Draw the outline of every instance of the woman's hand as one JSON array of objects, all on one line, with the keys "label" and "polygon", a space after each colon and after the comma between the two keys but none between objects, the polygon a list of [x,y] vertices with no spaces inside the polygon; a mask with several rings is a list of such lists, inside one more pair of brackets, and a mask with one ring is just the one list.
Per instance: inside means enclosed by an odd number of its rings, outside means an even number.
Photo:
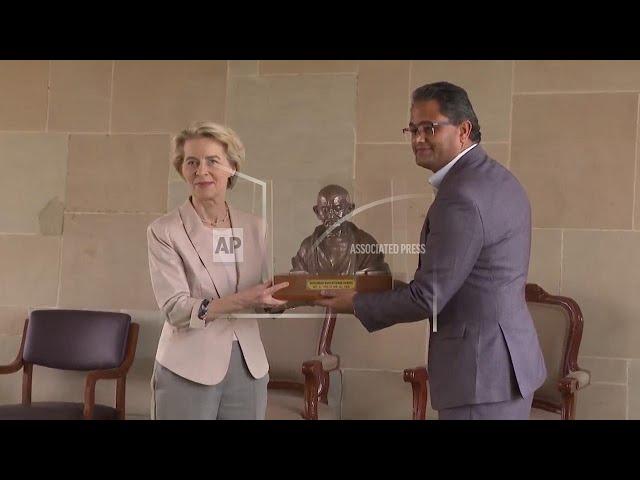
[{"label": "woman's hand", "polygon": [[289,282],[284,282],[274,285],[273,286],[272,281],[268,281],[245,290],[236,294],[238,299],[244,308],[260,308],[267,309],[275,307],[279,307],[281,308],[287,304],[287,300],[276,300],[272,295],[276,292],[289,286]]}]

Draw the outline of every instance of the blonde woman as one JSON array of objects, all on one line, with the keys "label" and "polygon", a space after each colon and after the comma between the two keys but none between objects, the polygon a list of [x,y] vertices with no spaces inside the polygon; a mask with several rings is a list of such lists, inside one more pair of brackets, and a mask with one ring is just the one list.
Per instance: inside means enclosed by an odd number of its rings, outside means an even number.
[{"label": "blonde woman", "polygon": [[[165,319],[157,351],[152,382],[152,419],[265,419],[267,399],[268,365],[256,318],[233,318],[230,313],[247,313],[273,307],[284,308],[285,302],[274,299],[271,295],[289,284],[284,283],[273,286],[264,280],[266,224],[258,217],[235,209],[226,202],[226,191],[234,186],[245,154],[241,141],[230,128],[210,122],[198,122],[175,136],[173,165],[190,187],[191,195],[181,206],[153,222],[147,229],[150,275],[156,299]],[[214,245],[219,246],[221,241],[227,247],[214,254]]]}]

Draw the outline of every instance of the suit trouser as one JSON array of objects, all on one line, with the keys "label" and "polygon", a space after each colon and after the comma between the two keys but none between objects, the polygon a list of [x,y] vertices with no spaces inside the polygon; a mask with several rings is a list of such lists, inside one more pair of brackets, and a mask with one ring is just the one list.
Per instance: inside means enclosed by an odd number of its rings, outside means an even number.
[{"label": "suit trouser", "polygon": [[502,402],[469,405],[439,410],[438,412],[440,420],[528,420],[530,416],[533,394],[525,398],[519,396],[514,399]]},{"label": "suit trouser", "polygon": [[154,367],[153,380],[154,391],[152,408],[155,408],[155,419],[210,420],[256,419],[263,420],[266,414],[268,374],[258,379],[253,378],[248,369],[238,342],[234,340],[228,371],[221,383],[212,386],[200,384],[181,377],[156,362]]},{"label": "suit trouser", "polygon": [[498,402],[489,403],[473,404],[439,410],[439,419],[444,420],[529,420],[534,393],[526,397],[522,397],[513,366],[510,371],[509,381],[511,394],[509,400]]}]

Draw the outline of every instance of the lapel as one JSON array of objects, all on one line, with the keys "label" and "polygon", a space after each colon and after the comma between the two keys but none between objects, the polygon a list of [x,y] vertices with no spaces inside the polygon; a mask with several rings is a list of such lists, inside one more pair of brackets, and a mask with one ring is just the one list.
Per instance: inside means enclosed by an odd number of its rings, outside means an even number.
[{"label": "lapel", "polygon": [[486,153],[480,144],[478,144],[473,149],[468,152],[456,162],[443,179],[431,205],[428,210],[422,232],[421,237],[421,241],[425,242],[429,231],[429,220],[432,209],[437,208],[438,197],[447,183],[459,172],[463,170],[464,168],[486,156]]},{"label": "lapel", "polygon": [[254,249],[250,247],[251,236],[250,225],[251,217],[229,205],[229,213],[234,236],[239,236],[241,231],[243,244],[242,250],[243,254],[243,261],[240,262],[236,260],[235,264],[236,268],[237,281],[234,287],[236,293],[241,285],[244,288],[251,285],[246,284],[249,277],[249,269],[252,264]]},{"label": "lapel", "polygon": [[[179,213],[187,235],[207,272],[211,285],[219,298],[228,293],[234,293],[238,291],[238,284],[246,267],[246,257],[243,262],[235,262],[237,280],[235,285],[230,285],[226,274],[224,264],[213,261],[213,231],[203,225],[189,198],[179,208]],[[232,227],[235,235],[237,229],[245,227],[245,220],[242,214],[229,206],[229,211]]]},{"label": "lapel", "polygon": [[[456,162],[443,179],[432,203],[428,210],[422,230],[420,238],[421,243],[425,245],[430,230],[429,226],[431,210],[437,207],[438,197],[448,181],[467,166],[485,157],[486,153],[480,144],[477,144],[473,149],[468,152]],[[421,255],[419,255],[418,268],[421,266]]]}]

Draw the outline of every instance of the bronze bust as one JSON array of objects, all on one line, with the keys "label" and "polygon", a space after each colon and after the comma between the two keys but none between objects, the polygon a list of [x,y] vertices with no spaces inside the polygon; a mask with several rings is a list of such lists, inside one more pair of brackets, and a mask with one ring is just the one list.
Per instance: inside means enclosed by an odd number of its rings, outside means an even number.
[{"label": "bronze bust", "polygon": [[374,237],[347,220],[340,221],[354,210],[355,206],[348,191],[339,185],[327,185],[320,190],[317,197],[317,204],[312,208],[317,217],[322,223],[316,227],[312,234],[304,239],[295,257],[292,258],[292,272],[305,272],[311,275],[325,274],[340,275],[354,275],[359,273],[374,272],[389,274],[390,270],[384,259],[384,253],[379,251],[377,242]]}]

